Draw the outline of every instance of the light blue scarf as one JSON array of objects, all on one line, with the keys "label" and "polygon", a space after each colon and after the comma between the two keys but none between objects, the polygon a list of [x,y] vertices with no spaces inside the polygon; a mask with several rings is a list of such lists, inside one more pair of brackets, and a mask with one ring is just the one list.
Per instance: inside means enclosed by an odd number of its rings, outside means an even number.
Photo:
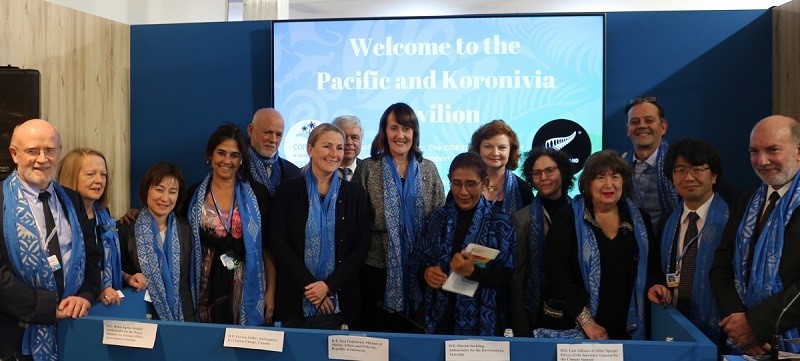
[{"label": "light blue scarf", "polygon": [[[253,179],[253,180],[266,186],[269,190],[270,196],[274,197],[276,189],[281,179],[281,169],[279,161],[279,155],[277,151],[274,156],[267,158],[262,157],[251,147],[248,148],[249,156],[249,163],[250,173]],[[272,165],[272,171],[268,177],[267,168]]]},{"label": "light blue scarf", "polygon": [[[765,224],[757,240],[752,238],[762,208],[765,203],[768,192],[768,185],[762,184],[749,200],[749,206],[738,228],[734,253],[733,264],[736,290],[746,307],[752,309],[768,298],[784,290],[779,271],[784,243],[786,226],[791,218],[794,211],[800,204],[800,171],[794,177],[786,194],[780,198]],[[798,328],[791,328],[782,333],[783,338],[799,338]],[[751,242],[756,242],[751,259],[747,259],[748,250]],[[792,344],[788,346],[788,351],[795,352],[800,351],[800,346]],[[784,346],[780,348],[787,350]]]},{"label": "light blue scarf", "polygon": [[[655,173],[657,184],[657,188],[661,210],[663,215],[670,214],[674,211],[679,199],[679,197],[671,181],[663,172],[665,159],[669,146],[665,140],[662,140],[662,142],[658,149],[656,157]],[[633,148],[624,155],[626,161],[633,167],[635,153]]]},{"label": "light blue scarf", "polygon": [[517,178],[510,169],[506,169],[505,173],[504,196],[504,201],[501,208],[508,214],[510,214],[523,207],[523,203]]},{"label": "light blue scarf", "polygon": [[[265,308],[264,297],[266,286],[262,244],[261,216],[256,197],[248,182],[237,179],[234,190],[235,204],[238,205],[238,210],[242,224],[243,238],[245,249],[245,257],[242,276],[242,299],[239,311],[239,324],[256,326],[264,324],[264,312]],[[189,207],[189,222],[192,232],[192,246],[201,249],[199,230],[201,214],[211,177],[210,173],[191,196]],[[198,254],[198,267],[202,268],[202,255]],[[198,297],[203,293],[198,287],[197,293]],[[198,270],[198,275],[203,271]]]},{"label": "light blue scarf", "polygon": [[[514,264],[514,252],[516,248],[516,237],[508,214],[497,209],[481,196],[470,225],[462,249],[472,242],[499,250],[500,254],[486,265],[487,268],[512,269]],[[458,220],[458,212],[455,201],[450,201],[446,205],[429,216],[427,230],[416,245],[412,262],[412,274],[419,274],[423,267],[437,265],[447,274],[451,273],[450,265],[452,244]],[[459,335],[495,336],[498,319],[497,292],[496,288],[479,285],[474,298],[459,294],[455,296],[455,319],[453,333]],[[425,287],[420,291],[415,284],[414,291],[415,297],[421,299],[424,291],[425,311],[425,326],[429,333],[433,333],[444,317],[450,293]]]},{"label": "light blue scarf", "polygon": [[[41,234],[31,209],[22,190],[21,181],[15,169],[3,183],[3,221],[6,226],[3,228],[8,253],[14,273],[23,283],[32,288],[57,292],[56,280],[47,260],[47,251],[42,249]],[[69,271],[65,273],[63,298],[74,295],[84,282],[86,256],[84,245],[84,240],[76,210],[62,187],[53,181],[54,190],[64,208],[71,227],[71,255]],[[30,355],[36,360],[58,360],[56,324],[47,325],[31,324],[25,329],[21,354]]]},{"label": "light blue scarf", "polygon": [[[176,321],[184,321],[180,291],[181,250],[176,217],[172,212],[168,215],[167,224],[163,246],[159,245],[159,228],[156,220],[146,207],[141,212],[134,225],[134,231],[138,257],[142,272],[148,281],[147,289],[157,314],[161,320]],[[197,297],[193,292],[192,298],[196,301]]]},{"label": "light blue scarf", "polygon": [[[305,264],[317,280],[324,280],[335,270],[335,242],[336,208],[341,179],[337,175],[332,176],[331,183],[323,202],[317,187],[317,180],[310,168],[305,177],[306,187],[309,203],[308,216],[305,229],[305,246],[304,258]],[[304,297],[303,304],[304,316],[308,317],[316,314],[316,307]]]},{"label": "light blue scarf", "polygon": [[387,273],[386,288],[384,299],[384,308],[391,312],[402,312],[407,310],[408,294],[412,276],[407,272],[409,264],[409,257],[423,224],[424,198],[422,180],[422,171],[415,157],[410,157],[408,163],[407,176],[403,184],[393,160],[388,154],[381,159],[382,164],[384,207],[388,238],[386,269]]},{"label": "light blue scarf", "polygon": [[[589,296],[588,309],[592,316],[596,316],[599,303],[599,291],[601,280],[601,273],[600,254],[594,232],[588,221],[592,217],[585,205],[585,198],[579,194],[572,203],[577,239],[578,260],[583,278],[584,286]],[[649,249],[646,228],[640,213],[630,199],[625,198],[618,201],[619,207],[626,207],[633,222],[633,230],[638,247],[639,258],[633,292],[629,306],[627,328],[632,339],[642,341],[645,337],[645,321],[644,316],[645,304],[645,281],[647,277],[647,257]],[[579,325],[574,328],[567,330],[536,329],[533,334],[537,337],[582,338],[587,338]]]},{"label": "light blue scarf", "polygon": [[[721,241],[723,231],[729,215],[727,203],[716,193],[709,208],[703,228],[695,242],[699,242],[695,262],[696,262],[694,280],[708,280],[710,269],[714,259],[714,253]],[[709,282],[693,282],[690,319],[709,339],[716,340],[719,335],[719,314],[711,290]],[[660,244],[662,270],[666,273],[670,273],[670,261],[673,250],[674,242],[684,206],[682,200],[674,212],[669,216],[665,225]],[[681,254],[682,250],[678,250],[677,254]]]},{"label": "light blue scarf", "polygon": [[103,289],[111,287],[116,290],[121,290],[122,285],[121,257],[120,252],[119,237],[116,226],[116,222],[111,216],[107,208],[103,209],[99,209],[96,201],[93,205],[95,217],[99,231],[97,237],[101,242],[104,252],[103,269],[101,281]]}]

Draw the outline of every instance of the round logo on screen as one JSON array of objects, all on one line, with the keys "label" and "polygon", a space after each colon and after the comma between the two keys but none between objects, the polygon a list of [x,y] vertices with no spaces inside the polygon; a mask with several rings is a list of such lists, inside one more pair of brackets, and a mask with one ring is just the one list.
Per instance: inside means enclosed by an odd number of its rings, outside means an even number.
[{"label": "round logo on screen", "polygon": [[315,126],[324,122],[311,119],[299,121],[290,126],[284,133],[282,140],[282,149],[281,156],[301,168],[309,162],[309,159],[306,147],[309,135]]},{"label": "round logo on screen", "polygon": [[557,119],[546,123],[538,130],[533,139],[532,143],[532,147],[542,146],[548,148],[552,148],[564,151],[569,157],[570,162],[575,165],[575,173],[580,171],[591,152],[591,141],[585,129],[577,123],[571,120],[565,119]]}]

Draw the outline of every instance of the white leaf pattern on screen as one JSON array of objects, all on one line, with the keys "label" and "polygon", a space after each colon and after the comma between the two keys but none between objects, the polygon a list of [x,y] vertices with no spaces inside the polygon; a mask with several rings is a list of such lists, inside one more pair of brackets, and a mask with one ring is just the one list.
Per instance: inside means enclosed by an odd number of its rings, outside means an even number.
[{"label": "white leaf pattern on screen", "polygon": [[565,137],[561,137],[553,138],[547,140],[544,145],[545,148],[552,148],[556,150],[561,150],[573,140],[574,140],[577,134],[577,131],[575,131],[570,135]]}]

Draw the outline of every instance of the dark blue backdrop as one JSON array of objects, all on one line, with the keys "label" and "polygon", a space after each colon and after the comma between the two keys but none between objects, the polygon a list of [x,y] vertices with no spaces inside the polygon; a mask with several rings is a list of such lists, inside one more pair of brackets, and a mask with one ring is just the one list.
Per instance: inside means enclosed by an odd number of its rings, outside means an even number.
[{"label": "dark blue backdrop", "polygon": [[[669,124],[667,139],[674,140],[689,135],[711,141],[723,156],[723,167],[729,181],[743,190],[754,187],[758,182],[749,165],[747,148],[750,129],[755,122],[771,113],[772,93],[771,69],[772,45],[770,10],[735,11],[631,12],[607,13],[606,80],[604,147],[624,151],[631,147],[626,135],[624,107],[631,98],[641,95],[655,95],[664,107]],[[227,121],[245,128],[256,109],[271,105],[271,23],[266,21],[245,22],[131,26],[131,161],[132,207],[141,205],[135,195],[138,182],[148,167],[158,160],[174,162],[183,168],[188,183],[199,182],[207,172],[204,153],[207,138],[220,123]]]}]

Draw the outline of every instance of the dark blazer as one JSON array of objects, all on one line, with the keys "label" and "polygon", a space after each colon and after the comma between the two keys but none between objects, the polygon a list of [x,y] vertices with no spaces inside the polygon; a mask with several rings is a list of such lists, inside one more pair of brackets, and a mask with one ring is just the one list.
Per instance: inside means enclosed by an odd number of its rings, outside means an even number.
[{"label": "dark blazer", "polygon": [[[318,281],[306,267],[304,262],[305,230],[309,204],[305,178],[297,178],[281,183],[277,191],[271,210],[272,226],[269,233],[270,248],[278,266],[276,292],[275,320],[286,322],[303,316],[302,303],[305,285]],[[325,281],[332,293],[338,294],[342,316],[351,327],[357,327],[360,323],[360,291],[359,272],[370,246],[370,226],[372,222],[366,193],[359,184],[351,182],[341,182],[336,208],[335,253],[335,270]]]},{"label": "dark blazer", "polygon": [[[183,317],[185,321],[195,321],[196,314],[193,305],[189,279],[191,252],[191,230],[186,220],[182,216],[176,217],[178,224],[178,235],[181,249],[180,254],[181,259],[180,264],[180,286],[179,291],[181,296]],[[141,268],[138,256],[134,229],[134,225],[129,226],[119,222],[117,222],[120,241],[120,245],[122,265],[122,270],[126,273],[130,274],[141,273]]]},{"label": "dark blazer", "polygon": [[[760,343],[769,343],[776,322],[781,311],[800,290],[800,231],[800,213],[796,209],[786,227],[785,234],[783,252],[779,267],[779,273],[785,290],[766,299],[757,306],[751,309],[747,309],[737,294],[734,284],[733,256],[734,256],[736,235],[753,191],[739,198],[730,208],[730,216],[722,236],[722,241],[715,254],[715,259],[709,274],[713,295],[717,303],[721,319],[726,317],[733,313],[744,312],[749,325]],[[783,317],[779,329],[784,330],[790,327],[796,327],[800,322],[800,303],[796,303]]]},{"label": "dark blazer", "polygon": [[[32,288],[28,286],[16,276],[9,258],[4,234],[0,232],[0,336],[0,358],[4,359],[8,356],[21,354],[22,337],[25,329],[20,327],[20,323],[52,324],[56,322],[55,311],[59,302],[57,292]],[[72,202],[77,214],[84,237],[84,244],[86,251],[86,261],[84,282],[76,294],[92,303],[99,296],[102,255],[101,250],[96,246],[94,234],[89,223],[85,208],[79,194],[69,189],[65,189],[69,199],[59,199],[63,208],[66,201]],[[3,208],[0,206],[0,226],[13,226],[3,224]],[[3,195],[0,191],[0,205],[3,201]]]}]

